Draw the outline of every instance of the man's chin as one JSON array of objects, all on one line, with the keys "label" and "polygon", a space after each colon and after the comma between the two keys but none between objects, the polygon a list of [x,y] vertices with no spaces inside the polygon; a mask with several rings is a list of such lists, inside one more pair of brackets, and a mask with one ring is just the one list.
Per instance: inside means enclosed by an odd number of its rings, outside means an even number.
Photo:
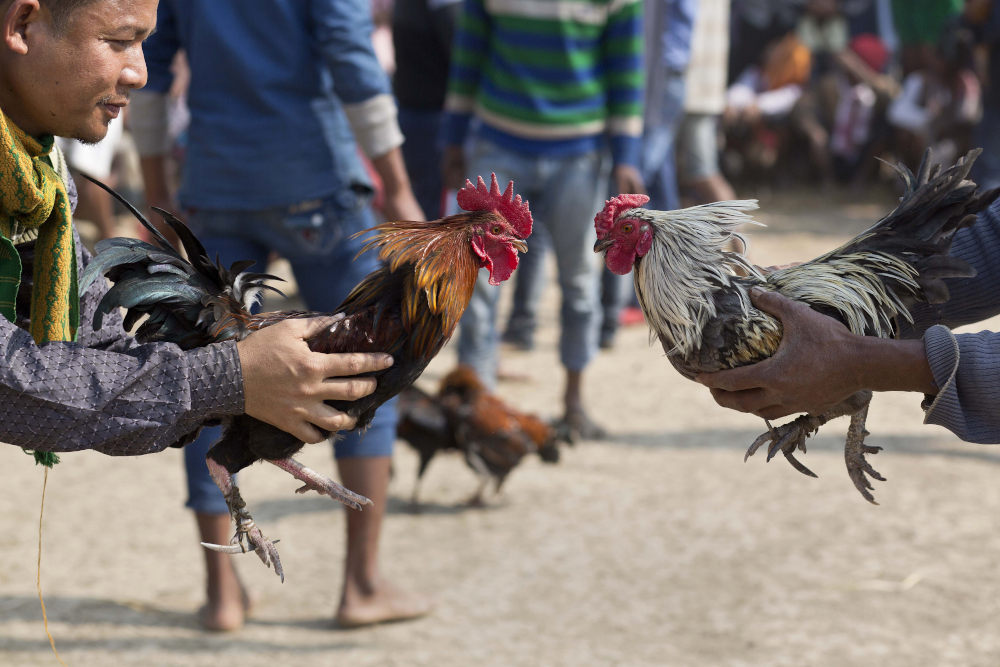
[{"label": "man's chin", "polygon": [[86,124],[76,127],[72,132],[62,135],[79,141],[85,144],[97,144],[107,136],[111,119],[109,119],[102,113],[100,118],[89,119]]}]

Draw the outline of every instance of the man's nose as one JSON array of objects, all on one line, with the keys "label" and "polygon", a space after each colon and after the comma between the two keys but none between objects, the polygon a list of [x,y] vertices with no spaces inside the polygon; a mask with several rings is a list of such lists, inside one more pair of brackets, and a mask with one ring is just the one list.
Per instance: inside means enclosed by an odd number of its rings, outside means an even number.
[{"label": "man's nose", "polygon": [[129,51],[136,53],[126,64],[121,73],[120,81],[123,86],[132,89],[136,89],[144,87],[147,81],[147,70],[145,61],[141,46],[139,46]]}]

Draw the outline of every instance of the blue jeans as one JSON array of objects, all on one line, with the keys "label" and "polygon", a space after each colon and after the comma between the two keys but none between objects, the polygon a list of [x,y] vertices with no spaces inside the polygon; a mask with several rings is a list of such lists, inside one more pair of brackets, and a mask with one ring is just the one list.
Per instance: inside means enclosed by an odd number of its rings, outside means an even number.
[{"label": "blue jeans", "polygon": [[[609,173],[607,162],[600,151],[565,157],[534,156],[511,151],[479,138],[471,144],[469,158],[469,178],[474,181],[479,174],[488,180],[490,172],[495,172],[501,189],[513,178],[516,193],[530,202],[534,224],[546,228],[556,257],[562,301],[560,312],[560,361],[568,371],[582,371],[596,354],[598,324],[597,273],[598,263],[593,247],[596,237],[593,218],[604,202]],[[458,362],[472,366],[488,385],[495,386],[498,356],[497,305],[500,288],[489,285],[486,271],[481,271],[473,296],[462,318],[458,343]]]},{"label": "blue jeans", "polygon": [[664,79],[649,83],[649,98],[645,113],[641,171],[651,199],[648,207],[659,210],[670,210],[678,208],[680,204],[677,183],[675,161],[675,139],[683,114],[685,83],[683,73],[670,72],[665,74]]},{"label": "blue jeans", "polygon": [[[363,243],[362,239],[350,239],[351,235],[375,224],[367,204],[346,208],[332,198],[300,205],[300,210],[272,209],[258,211],[196,210],[191,213],[188,221],[203,243],[211,258],[218,256],[226,266],[237,260],[254,259],[256,263],[252,270],[264,271],[270,251],[276,251],[290,262],[300,294],[310,310],[332,313],[354,285],[377,266],[377,257],[369,252],[354,260]],[[221,435],[220,427],[204,428],[196,440],[184,448],[188,488],[187,507],[199,513],[214,514],[229,513],[224,498],[208,474],[204,456]],[[394,399],[380,407],[366,433],[348,432],[335,445],[335,456],[339,458],[391,456],[395,436],[396,414]]]}]

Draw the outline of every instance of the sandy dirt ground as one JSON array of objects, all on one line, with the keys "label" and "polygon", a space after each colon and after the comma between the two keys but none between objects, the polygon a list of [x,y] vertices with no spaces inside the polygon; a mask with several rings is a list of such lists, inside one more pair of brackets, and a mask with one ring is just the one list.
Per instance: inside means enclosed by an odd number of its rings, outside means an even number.
[{"label": "sandy dirt ground", "polygon": [[[989,446],[963,444],[943,429],[922,425],[918,396],[878,395],[869,416],[870,443],[886,447],[873,462],[889,481],[877,484],[878,507],[864,502],[846,476],[841,452],[846,419],[829,424],[815,437],[804,460],[820,477],[805,478],[781,461],[742,460],[745,447],[763,429],[760,420],[718,408],[705,390],[674,373],[641,326],[622,330],[615,348],[600,355],[588,373],[587,404],[612,435],[567,449],[557,466],[529,459],[511,475],[503,494],[483,510],[464,506],[477,481],[458,457],[440,456],[426,474],[419,511],[409,504],[417,457],[404,443],[398,446],[383,543],[383,567],[389,578],[436,599],[435,613],[418,621],[343,632],[333,627],[343,555],[344,511],[327,498],[296,496],[291,478],[276,469],[257,465],[243,475],[242,489],[258,521],[279,544],[287,576],[284,585],[252,555],[239,558],[240,573],[259,600],[244,630],[228,635],[205,634],[193,614],[202,601],[202,562],[192,517],[184,508],[180,452],[117,460],[89,452],[69,455],[50,473],[45,504],[41,576],[50,628],[62,658],[73,666],[482,665],[566,665],[974,667],[1000,664],[1000,483],[1000,452]],[[0,535],[0,665],[57,665],[45,634],[35,585],[42,474],[18,448],[0,447],[6,489],[0,496],[4,528]],[[752,230],[751,256],[762,265],[800,260],[830,248],[890,208],[890,196],[857,198],[843,193],[816,198],[786,197],[762,201],[766,229]],[[523,379],[501,383],[499,393],[518,406],[554,418],[560,403],[561,375],[556,356],[555,290],[548,290],[537,350],[503,353],[504,370]],[[454,363],[454,351],[446,348],[418,383],[431,388]],[[305,464],[332,472],[330,449],[312,445],[301,454]]]}]

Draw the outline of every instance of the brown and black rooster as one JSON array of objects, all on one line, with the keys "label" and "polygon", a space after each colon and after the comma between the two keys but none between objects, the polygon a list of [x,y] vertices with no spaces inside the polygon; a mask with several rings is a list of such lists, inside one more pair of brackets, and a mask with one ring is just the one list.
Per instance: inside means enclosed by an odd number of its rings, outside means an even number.
[{"label": "brown and black rooster", "polygon": [[[525,252],[533,223],[528,204],[513,194],[513,182],[501,193],[494,174],[489,188],[480,176],[476,185],[469,182],[457,194],[458,203],[466,212],[429,222],[395,221],[377,225],[362,251],[378,251],[382,266],[364,278],[334,312],[340,317],[331,327],[307,341],[311,350],[326,353],[353,352],[388,352],[395,364],[379,373],[376,392],[355,402],[329,401],[330,405],[357,418],[357,429],[365,429],[377,407],[414,381],[451,336],[473,292],[480,268],[487,268],[493,285],[509,278],[518,264],[518,251]],[[271,276],[248,272],[250,262],[237,262],[227,269],[209,259],[203,246],[184,224],[170,213],[157,209],[180,239],[190,262],[134,208],[110,190],[154,236],[154,244],[126,237],[102,241],[82,280],[81,291],[103,274],[114,283],[100,304],[93,325],[99,329],[103,314],[119,307],[127,308],[125,326],[129,329],[148,315],[135,333],[138,341],[170,341],[186,349],[230,339],[240,340],[251,332],[285,319],[313,317],[321,313],[292,311],[251,314],[250,307]],[[206,461],[214,481],[222,491],[238,528],[232,546],[206,545],[210,548],[236,553],[254,550],[266,565],[273,561],[277,573],[284,578],[275,545],[256,527],[231,475],[261,459],[287,471],[304,484],[299,493],[312,488],[356,509],[371,502],[290,458],[304,446],[296,437],[244,414],[225,421],[222,439],[209,450]]]},{"label": "brown and black rooster", "polygon": [[[757,209],[756,200],[720,202],[673,211],[658,211],[639,208],[649,200],[643,195],[621,195],[608,201],[595,220],[598,235],[595,252],[605,252],[605,263],[611,271],[624,275],[633,269],[636,294],[653,336],[658,338],[671,364],[686,377],[754,363],[775,354],[782,336],[781,322],[753,306],[748,293],[754,287],[776,291],[839,320],[856,334],[883,337],[897,336],[899,320],[910,320],[909,308],[917,302],[942,303],[950,296],[943,279],[973,275],[972,267],[948,254],[955,231],[974,222],[977,214],[997,196],[997,190],[982,192],[967,176],[979,150],[974,150],[946,170],[932,165],[928,154],[915,177],[905,166],[896,167],[906,187],[897,207],[870,228],[838,248],[808,262],[764,274],[741,254],[727,249],[733,239],[744,240],[733,228],[754,221],[745,211]],[[768,460],[780,451],[800,473],[816,476],[792,456],[796,449],[806,450],[805,439],[833,417],[852,416],[845,447],[847,470],[855,486],[868,501],[874,502],[868,477],[884,481],[864,457],[881,449],[864,444],[866,415],[872,392],[858,392],[823,415],[804,414],[783,425],[769,428],[749,446],[745,459],[769,442]]]},{"label": "brown and black rooster", "polygon": [[488,391],[473,369],[460,365],[444,377],[436,395],[431,395],[412,385],[400,393],[397,435],[417,450],[420,460],[412,500],[416,505],[420,482],[431,460],[439,451],[456,450],[462,452],[468,465],[480,478],[480,485],[468,504],[482,504],[484,490],[491,479],[495,482],[494,493],[498,493],[506,478],[525,456],[536,452],[544,462],[555,463],[559,458],[557,430],[536,416],[518,411]]}]

